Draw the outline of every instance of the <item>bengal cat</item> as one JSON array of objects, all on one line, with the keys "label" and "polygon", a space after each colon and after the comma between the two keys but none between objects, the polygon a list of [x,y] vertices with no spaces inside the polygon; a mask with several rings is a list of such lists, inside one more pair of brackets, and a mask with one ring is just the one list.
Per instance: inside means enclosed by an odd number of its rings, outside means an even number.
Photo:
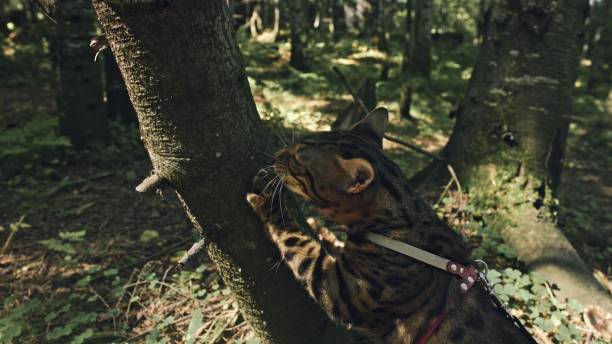
[{"label": "bengal cat", "polygon": [[[374,343],[413,343],[427,330],[430,320],[441,314],[447,315],[426,343],[530,343],[523,334],[492,305],[482,288],[475,286],[464,294],[460,292],[460,281],[457,277],[365,240],[363,235],[368,231],[402,241],[463,264],[470,263],[470,251],[460,235],[439,219],[425,202],[411,190],[399,167],[382,153],[382,138],[388,123],[387,109],[378,108],[349,130],[325,132],[306,137],[277,153],[273,174],[262,170],[254,179],[254,191],[247,195],[247,200],[265,224],[268,233],[297,279],[331,318],[357,331]],[[323,230],[317,239],[305,234],[288,209],[282,209],[282,195],[274,199],[271,185],[276,174],[289,190],[307,200],[328,219],[346,228],[348,237],[345,242],[338,241],[331,232]]]}]

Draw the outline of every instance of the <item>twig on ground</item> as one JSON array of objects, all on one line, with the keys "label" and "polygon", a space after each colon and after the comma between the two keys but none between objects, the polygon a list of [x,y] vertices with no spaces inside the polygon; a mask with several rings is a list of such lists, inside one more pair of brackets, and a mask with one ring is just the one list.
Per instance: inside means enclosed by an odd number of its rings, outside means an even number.
[{"label": "twig on ground", "polygon": [[446,194],[449,190],[453,182],[453,179],[451,178],[445,187],[443,191],[440,195],[438,199],[434,204],[434,205],[438,205],[443,199],[446,195]]},{"label": "twig on ground", "polygon": [[461,185],[455,172],[453,167],[449,164],[447,164],[447,168],[450,174],[451,174],[452,180],[453,181],[456,183],[458,190],[460,194],[463,194]]},{"label": "twig on ground", "polygon": [[113,172],[105,172],[96,175],[71,181],[60,183],[61,184],[50,191],[44,196],[49,197],[67,188],[71,187],[88,182],[105,178],[113,175]]}]

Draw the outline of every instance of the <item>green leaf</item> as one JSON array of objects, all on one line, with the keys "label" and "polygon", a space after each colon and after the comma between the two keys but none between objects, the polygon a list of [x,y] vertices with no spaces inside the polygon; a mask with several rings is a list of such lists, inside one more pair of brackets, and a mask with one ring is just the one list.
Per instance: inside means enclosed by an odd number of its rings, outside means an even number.
[{"label": "green leaf", "polygon": [[509,245],[503,243],[499,245],[497,249],[499,253],[509,259],[515,259],[517,256],[515,252]]},{"label": "green leaf", "polygon": [[144,242],[148,242],[155,239],[159,238],[159,234],[157,231],[153,230],[144,230],[141,234],[139,238],[139,241]]},{"label": "green leaf", "polygon": [[515,269],[510,268],[506,268],[504,271],[504,276],[512,280],[516,280],[518,278],[522,275],[521,272]]},{"label": "green leaf", "polygon": [[556,339],[562,343],[572,342],[571,341],[572,337],[570,332],[568,328],[564,325],[560,325],[558,333],[555,336]]},{"label": "green leaf", "polygon": [[502,274],[496,270],[492,269],[488,271],[487,276],[486,276],[490,283],[492,284],[496,284],[500,282],[501,282],[501,278]]},{"label": "green leaf", "polygon": [[197,333],[202,323],[203,317],[201,310],[197,309],[192,312],[192,317],[185,336],[185,344],[194,344],[196,339]]},{"label": "green leaf", "polygon": [[85,342],[85,340],[93,336],[94,332],[92,328],[86,330],[80,334],[74,337],[70,343],[73,344],[81,344]]},{"label": "green leaf", "polygon": [[118,274],[118,269],[114,268],[112,268],[105,270],[103,273],[103,275],[107,277],[112,276],[114,276]]},{"label": "green leaf", "polygon": [[74,232],[66,231],[62,231],[59,233],[59,237],[63,240],[76,242],[80,242],[83,241],[86,233],[86,230],[82,230],[80,231],[72,231]]},{"label": "green leaf", "polygon": [[579,302],[573,299],[570,299],[568,303],[569,308],[574,311],[579,312],[583,310],[584,308],[584,306]]},{"label": "green leaf", "polygon": [[63,243],[62,241],[55,239],[45,239],[47,240],[43,240],[37,241],[48,249],[53,251],[65,253],[70,254],[76,254],[76,251],[72,245],[68,243]]},{"label": "green leaf", "polygon": [[552,320],[548,319],[547,319],[543,321],[541,325],[542,330],[546,332],[551,332],[554,328],[555,326]]}]

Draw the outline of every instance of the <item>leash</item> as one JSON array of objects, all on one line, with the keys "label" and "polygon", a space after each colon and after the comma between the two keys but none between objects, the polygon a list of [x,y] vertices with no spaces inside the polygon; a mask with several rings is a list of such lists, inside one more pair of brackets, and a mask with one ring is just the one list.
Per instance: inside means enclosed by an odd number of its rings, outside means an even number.
[{"label": "leash", "polygon": [[[489,268],[483,260],[475,260],[474,262],[481,265],[483,272],[478,270],[474,265],[463,265],[408,244],[388,237],[370,232],[365,234],[366,239],[375,244],[412,258],[431,266],[449,273],[461,278],[460,291],[464,295],[477,281],[481,284],[494,307],[499,311],[509,320],[529,339],[532,344],[538,344],[518,318],[509,313],[506,306],[496,294],[493,287],[486,277]],[[425,344],[438,328],[446,316],[447,311],[445,310],[430,320],[426,328],[416,341],[419,344]]]}]

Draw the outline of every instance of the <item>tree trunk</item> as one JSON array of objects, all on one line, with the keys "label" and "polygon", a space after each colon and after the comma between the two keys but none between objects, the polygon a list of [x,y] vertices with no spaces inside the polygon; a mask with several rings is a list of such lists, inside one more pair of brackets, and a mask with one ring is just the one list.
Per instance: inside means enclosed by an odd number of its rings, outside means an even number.
[{"label": "tree trunk", "polygon": [[433,1],[429,0],[416,0],[415,3],[414,30],[414,39],[411,39],[410,60],[410,70],[413,75],[418,75],[429,79],[431,68],[431,36],[433,8]]},{"label": "tree trunk", "polygon": [[287,7],[289,11],[288,15],[291,34],[291,47],[290,66],[300,71],[307,71],[308,69],[303,50],[303,32],[305,20],[305,11],[304,0],[289,0]]},{"label": "tree trunk", "polygon": [[412,24],[413,22],[413,0],[406,0],[406,9],[407,11],[405,23],[405,29],[403,45],[403,50],[402,71],[408,71],[410,67],[411,57],[411,51],[412,41],[414,37],[414,28]]},{"label": "tree trunk", "polygon": [[592,37],[589,43],[589,49],[588,54],[591,61],[591,65],[589,70],[588,89],[595,92],[600,97],[605,98],[612,82],[612,1],[608,0],[603,0],[596,3],[591,12],[591,25]]},{"label": "tree trunk", "polygon": [[273,31],[273,36],[272,41],[276,43],[280,30],[280,21],[281,17],[280,12],[281,14],[279,0],[274,0],[274,10]]},{"label": "tree trunk", "polygon": [[[611,311],[610,298],[558,228],[554,218],[554,193],[560,181],[566,139],[572,107],[572,94],[588,4],[588,0],[565,0],[557,3],[556,7],[549,1],[507,1],[495,2],[492,8],[483,45],[466,95],[458,110],[455,127],[443,154],[455,169],[461,181],[475,198],[492,209],[491,216],[484,216],[490,227],[500,230],[504,239],[514,250],[531,271],[539,273],[560,286],[560,296],[574,298],[585,304],[597,304]],[[439,175],[447,168],[433,163],[415,178]]]},{"label": "tree trunk", "polygon": [[376,27],[375,36],[377,49],[381,51],[387,51],[388,47],[386,38],[385,25],[384,26],[385,20],[385,15],[384,0],[376,0],[374,15],[376,22]]},{"label": "tree trunk", "polygon": [[341,0],[329,0],[332,1],[332,14],[333,32],[333,36],[335,40],[339,39],[341,34],[345,33],[347,29],[346,20],[346,16],[344,6]]},{"label": "tree trunk", "polygon": [[106,105],[108,116],[112,118],[121,118],[122,122],[126,124],[136,123],[137,119],[136,114],[131,102],[124,82],[114,57],[110,50],[106,50],[104,54],[104,60],[106,87]]},{"label": "tree trunk", "polygon": [[57,23],[55,41],[53,45],[55,67],[57,71],[58,83],[58,93],[57,98],[60,117],[60,132],[69,137],[75,148],[82,148],[97,143],[106,142],[109,137],[108,125],[106,121],[103,99],[101,70],[99,64],[94,63],[92,51],[89,47],[89,41],[95,34],[95,17],[90,3],[85,1],[63,1],[58,4],[56,15]]},{"label": "tree trunk", "polygon": [[251,39],[256,40],[257,37],[259,33],[263,28],[263,22],[261,14],[262,12],[262,8],[260,3],[256,3],[253,8],[249,21],[249,25],[251,37]]},{"label": "tree trunk", "polygon": [[233,38],[231,16],[225,0],[181,1],[162,6],[152,5],[110,4],[103,0],[93,0],[99,20],[120,68],[139,119],[141,135],[157,175],[167,180],[177,191],[193,224],[206,238],[206,249],[211,259],[216,263],[222,277],[232,290],[244,315],[265,343],[351,343],[346,331],[338,329],[311,300],[282,263],[277,273],[273,267],[279,262],[279,252],[266,238],[263,228],[246,204],[245,198],[252,176],[262,165],[260,150],[269,151],[271,145],[257,113],[237,45]]}]

